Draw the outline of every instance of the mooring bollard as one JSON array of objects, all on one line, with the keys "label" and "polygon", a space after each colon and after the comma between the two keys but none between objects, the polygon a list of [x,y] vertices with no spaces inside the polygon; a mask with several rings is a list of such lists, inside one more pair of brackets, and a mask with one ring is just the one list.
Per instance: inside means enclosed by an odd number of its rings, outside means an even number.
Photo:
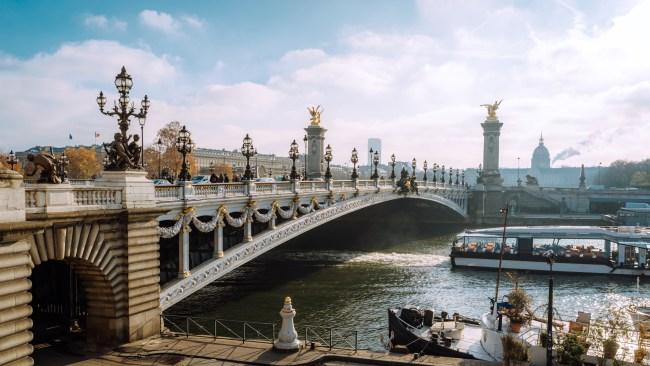
[{"label": "mooring bollard", "polygon": [[294,352],[299,350],[301,346],[301,343],[298,339],[298,335],[294,325],[293,319],[296,313],[292,306],[291,297],[285,297],[284,305],[280,312],[280,316],[282,317],[282,323],[281,328],[278,334],[278,338],[274,343],[274,349],[279,351],[288,352]]}]

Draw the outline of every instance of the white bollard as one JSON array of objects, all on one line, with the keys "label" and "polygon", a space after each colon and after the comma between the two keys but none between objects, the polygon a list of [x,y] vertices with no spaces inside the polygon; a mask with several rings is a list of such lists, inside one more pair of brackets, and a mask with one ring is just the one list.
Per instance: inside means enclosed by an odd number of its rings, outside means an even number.
[{"label": "white bollard", "polygon": [[282,323],[281,328],[278,334],[278,338],[274,344],[274,349],[282,351],[297,351],[301,348],[301,343],[298,339],[298,335],[294,325],[293,318],[295,317],[296,311],[293,309],[290,297],[285,297],[284,305],[279,314],[282,318]]}]

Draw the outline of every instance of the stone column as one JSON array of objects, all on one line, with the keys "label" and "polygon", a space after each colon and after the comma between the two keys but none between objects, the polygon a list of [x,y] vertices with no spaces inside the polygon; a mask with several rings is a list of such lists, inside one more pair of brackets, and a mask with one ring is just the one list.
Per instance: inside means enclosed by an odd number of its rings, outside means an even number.
[{"label": "stone column", "polygon": [[224,225],[222,221],[218,220],[214,233],[213,252],[213,258],[221,258],[224,256],[223,245],[223,229]]},{"label": "stone column", "polygon": [[276,215],[272,216],[269,222],[269,229],[273,230],[276,229],[276,218],[275,216]]},{"label": "stone column", "polygon": [[[252,219],[251,221],[250,217],[247,217],[245,222],[244,225],[244,241],[249,242],[253,240],[252,235]],[[249,214],[247,213],[246,213],[247,215]]]},{"label": "stone column", "polygon": [[179,259],[178,278],[188,278],[191,274],[190,270],[189,257],[189,236],[190,230],[189,225],[183,224],[181,231],[179,234]]},{"label": "stone column", "polygon": [[0,168],[0,223],[21,222],[26,220],[25,207],[25,192],[22,175],[14,171],[8,169]]},{"label": "stone column", "polygon": [[319,125],[310,124],[305,130],[307,133],[308,143],[307,162],[306,160],[307,168],[307,179],[318,179],[322,178],[324,174],[323,169],[324,144],[325,134],[327,130]]},{"label": "stone column", "polygon": [[[501,186],[504,180],[500,177],[499,166],[499,144],[500,130],[503,125],[496,116],[488,116],[485,121],[481,125],[483,129],[484,142],[483,159],[483,171],[481,177],[482,183],[489,187],[490,186]],[[451,184],[451,179],[449,183]]]}]

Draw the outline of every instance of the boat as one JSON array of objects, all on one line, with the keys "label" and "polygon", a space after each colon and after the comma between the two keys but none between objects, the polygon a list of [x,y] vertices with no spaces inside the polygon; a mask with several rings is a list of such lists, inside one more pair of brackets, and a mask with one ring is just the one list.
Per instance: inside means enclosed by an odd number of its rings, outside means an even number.
[{"label": "boat", "polygon": [[517,270],[546,272],[550,270],[545,255],[552,251],[556,259],[552,268],[554,272],[592,274],[641,276],[650,275],[650,264],[647,253],[650,248],[650,228],[630,227],[564,226],[521,226],[507,228],[504,235],[503,228],[469,229],[458,235],[452,246],[450,255],[452,267],[461,267],[491,269],[497,269],[501,258],[503,270]]},{"label": "boat", "polygon": [[436,315],[432,310],[422,310],[417,307],[408,305],[402,308],[388,310],[390,348],[396,351],[396,346],[402,346],[407,349],[409,353],[433,355],[469,359],[476,359],[491,360],[490,356],[481,348],[480,342],[481,332],[480,321],[454,314],[452,318],[448,318],[448,314],[444,312]]}]

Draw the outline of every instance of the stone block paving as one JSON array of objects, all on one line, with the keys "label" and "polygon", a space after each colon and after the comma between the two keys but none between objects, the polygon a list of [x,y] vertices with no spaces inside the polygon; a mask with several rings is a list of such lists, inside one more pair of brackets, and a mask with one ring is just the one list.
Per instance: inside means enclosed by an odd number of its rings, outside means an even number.
[{"label": "stone block paving", "polygon": [[191,336],[167,336],[146,339],[125,345],[113,351],[84,360],[72,359],[64,363],[59,359],[57,365],[94,366],[133,365],[133,366],[156,365],[195,366],[230,365],[388,365],[430,365],[453,366],[495,366],[499,364],[480,361],[430,356],[422,356],[416,359],[410,354],[395,353],[337,349],[330,351],[326,348],[318,347],[314,350],[304,349],[294,353],[282,353],[274,351],[269,343],[250,341],[243,343],[239,340]]}]

